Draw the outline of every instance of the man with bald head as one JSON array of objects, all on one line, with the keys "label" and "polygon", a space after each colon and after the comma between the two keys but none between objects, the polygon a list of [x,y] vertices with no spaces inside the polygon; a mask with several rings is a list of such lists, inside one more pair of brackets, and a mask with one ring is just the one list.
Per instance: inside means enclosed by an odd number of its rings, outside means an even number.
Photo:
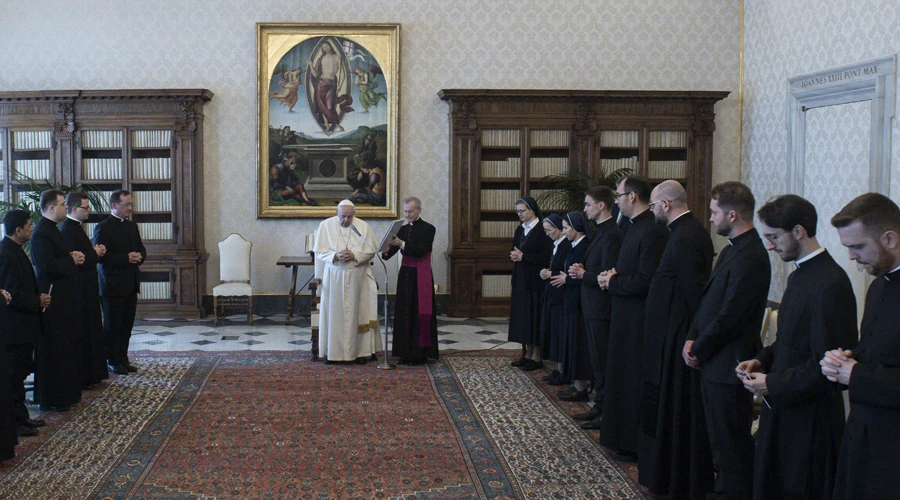
[{"label": "man with bald head", "polygon": [[657,495],[675,498],[701,498],[712,491],[713,479],[712,457],[709,447],[700,391],[699,373],[684,364],[681,354],[692,321],[699,306],[701,293],[709,277],[712,264],[713,246],[709,233],[704,226],[688,209],[686,191],[678,181],[666,180],[651,191],[649,206],[657,222],[667,224],[670,234],[649,290],[647,299],[643,349],[640,428],[638,457],[639,482]]},{"label": "man with bald head", "polygon": [[348,200],[342,200],[337,208],[337,215],[321,222],[315,233],[315,256],[324,263],[319,321],[319,342],[320,354],[326,362],[341,361],[356,361],[363,365],[376,351],[380,333],[377,320],[377,290],[370,263],[375,254],[375,234],[367,223],[355,217],[355,205]]}]

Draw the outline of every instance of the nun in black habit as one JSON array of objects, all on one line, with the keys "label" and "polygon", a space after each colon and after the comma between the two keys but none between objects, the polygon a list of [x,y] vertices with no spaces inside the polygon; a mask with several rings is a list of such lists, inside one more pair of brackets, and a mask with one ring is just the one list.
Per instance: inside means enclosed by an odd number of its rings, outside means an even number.
[{"label": "nun in black habit", "polygon": [[514,263],[512,276],[510,317],[507,341],[520,343],[524,346],[522,356],[511,365],[527,369],[542,368],[540,346],[541,313],[542,299],[545,285],[540,275],[540,270],[549,266],[554,243],[539,226],[543,216],[534,198],[524,195],[515,202],[515,210],[522,224],[515,231],[510,257]]},{"label": "nun in black habit", "polygon": [[[550,361],[560,364],[564,364],[564,358],[561,357],[563,341],[562,330],[563,320],[563,305],[565,294],[565,279],[559,275],[565,273],[564,266],[566,259],[571,248],[571,242],[564,236],[562,218],[557,214],[551,214],[543,220],[542,224],[545,233],[553,242],[554,246],[550,266],[541,270],[541,276],[546,283],[541,319],[542,323],[541,336],[542,355],[545,361]],[[558,365],[545,380],[552,385],[561,385],[567,382],[562,375]]]}]

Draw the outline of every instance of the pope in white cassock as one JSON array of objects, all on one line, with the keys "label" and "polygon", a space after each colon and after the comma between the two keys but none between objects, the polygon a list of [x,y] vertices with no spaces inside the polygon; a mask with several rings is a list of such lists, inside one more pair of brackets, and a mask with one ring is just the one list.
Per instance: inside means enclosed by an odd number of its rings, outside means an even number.
[{"label": "pope in white cassock", "polygon": [[[320,355],[328,361],[356,361],[364,363],[376,352],[380,335],[377,317],[377,289],[370,263],[375,254],[373,249],[377,243],[372,230],[367,223],[354,217],[355,205],[348,200],[342,200],[338,206],[337,215],[320,222],[315,234],[315,256],[325,263],[322,275],[322,290],[319,319],[319,343]],[[361,234],[356,235],[354,228]]]}]

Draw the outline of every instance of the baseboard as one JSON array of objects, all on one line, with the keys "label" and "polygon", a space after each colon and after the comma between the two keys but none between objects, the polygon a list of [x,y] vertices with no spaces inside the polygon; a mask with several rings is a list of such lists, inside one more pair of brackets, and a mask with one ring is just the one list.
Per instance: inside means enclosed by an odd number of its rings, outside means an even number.
[{"label": "baseboard", "polygon": [[[289,295],[267,294],[266,295],[253,295],[253,311],[255,315],[267,316],[286,313]],[[295,297],[292,316],[310,316],[310,294],[300,294]],[[444,315],[449,298],[447,294],[435,294],[435,308],[438,314]],[[205,294],[202,298],[203,309],[207,312],[207,315],[211,315],[213,306],[213,297]],[[379,293],[378,302],[379,312],[383,311],[384,295]],[[389,295],[390,306],[393,307],[394,295]]]}]

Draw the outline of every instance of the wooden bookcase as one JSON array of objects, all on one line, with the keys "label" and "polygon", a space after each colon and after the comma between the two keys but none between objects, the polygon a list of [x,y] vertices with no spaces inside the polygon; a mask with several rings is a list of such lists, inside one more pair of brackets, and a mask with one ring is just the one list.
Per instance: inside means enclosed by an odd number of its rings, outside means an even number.
[{"label": "wooden bookcase", "polygon": [[[132,218],[139,226],[148,255],[142,268],[138,315],[145,317],[197,318],[202,315],[201,297],[205,283],[207,253],[204,246],[202,222],[203,105],[213,97],[212,91],[199,89],[180,90],[145,90],[0,92],[0,185],[3,199],[14,201],[26,186],[20,179],[23,174],[35,180],[70,185],[80,182],[98,187],[106,200],[111,192],[120,188],[132,191],[135,205]],[[90,236],[95,224],[109,214],[93,212],[84,227]]]},{"label": "wooden bookcase", "polygon": [[450,131],[450,291],[449,316],[508,316],[512,265],[508,255],[517,222],[513,204],[523,194],[537,195],[552,187],[541,182],[543,176],[565,172],[581,172],[590,175],[625,167],[656,182],[676,178],[687,187],[689,206],[703,222],[708,220],[707,192],[710,188],[712,165],[712,136],[715,129],[713,105],[730,93],[709,91],[601,91],[471,90],[440,90],[439,97],[449,103]]}]

